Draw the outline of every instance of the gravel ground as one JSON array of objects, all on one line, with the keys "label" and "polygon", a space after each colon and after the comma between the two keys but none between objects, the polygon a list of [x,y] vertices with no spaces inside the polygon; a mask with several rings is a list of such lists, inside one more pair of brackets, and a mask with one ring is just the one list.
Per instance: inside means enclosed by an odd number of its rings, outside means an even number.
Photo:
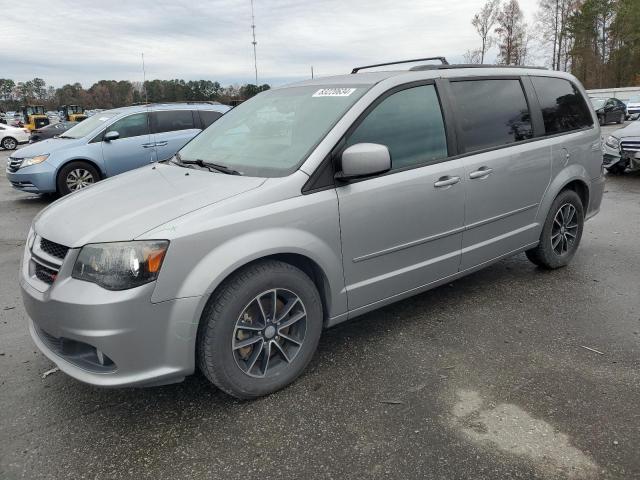
[{"label": "gravel ground", "polygon": [[[505,260],[461,280],[369,314],[325,332],[317,354],[307,373],[290,388],[255,402],[239,402],[214,389],[198,374],[179,384],[155,388],[104,390],[84,385],[59,372],[42,378],[53,365],[35,349],[27,331],[26,319],[17,284],[17,272],[27,230],[34,215],[52,200],[13,191],[0,173],[0,479],[71,479],[284,478],[398,478],[469,479],[640,478],[640,297],[640,175],[609,177],[601,213],[586,225],[581,247],[570,267],[554,272],[539,271],[522,255]],[[0,150],[0,163],[8,156]]]}]

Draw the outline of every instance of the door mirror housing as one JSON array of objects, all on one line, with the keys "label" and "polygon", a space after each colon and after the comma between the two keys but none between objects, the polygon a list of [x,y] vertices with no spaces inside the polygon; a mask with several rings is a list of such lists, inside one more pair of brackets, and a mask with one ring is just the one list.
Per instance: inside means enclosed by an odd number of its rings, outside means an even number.
[{"label": "door mirror housing", "polygon": [[119,136],[119,132],[115,131],[110,131],[106,133],[103,138],[103,141],[108,142],[118,139],[120,135]]},{"label": "door mirror housing", "polygon": [[371,143],[360,143],[351,146],[344,150],[341,156],[341,172],[336,173],[336,178],[345,180],[369,176],[386,172],[391,169],[391,156],[388,147],[384,145]]}]

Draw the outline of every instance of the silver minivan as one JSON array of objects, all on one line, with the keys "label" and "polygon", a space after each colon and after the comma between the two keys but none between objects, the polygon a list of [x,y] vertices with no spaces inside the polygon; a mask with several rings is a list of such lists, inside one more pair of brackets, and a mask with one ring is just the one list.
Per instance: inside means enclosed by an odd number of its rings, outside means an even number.
[{"label": "silver minivan", "polygon": [[604,186],[600,134],[597,118],[580,83],[570,74],[530,68],[471,67],[444,64],[419,66],[405,71],[379,71],[316,79],[266,91],[232,110],[182,148],[175,157],[106,180],[54,203],[37,216],[29,233],[21,269],[20,282],[34,342],[63,371],[81,381],[100,386],[156,385],[179,381],[199,368],[220,389],[244,400],[274,392],[298,378],[312,358],[323,329],[455,279],[522,251],[539,267],[553,269],[567,265],[578,249],[585,221],[599,211]]}]

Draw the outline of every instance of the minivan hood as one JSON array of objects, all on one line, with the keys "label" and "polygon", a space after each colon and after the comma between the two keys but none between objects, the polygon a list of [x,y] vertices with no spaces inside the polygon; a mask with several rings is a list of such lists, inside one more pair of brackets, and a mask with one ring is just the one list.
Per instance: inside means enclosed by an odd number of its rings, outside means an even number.
[{"label": "minivan hood", "polygon": [[50,154],[58,150],[73,147],[86,142],[86,140],[82,138],[78,139],[71,139],[67,138],[63,139],[57,138],[52,138],[25,146],[14,152],[11,156],[17,158],[31,157],[43,154]]},{"label": "minivan hood", "polygon": [[100,182],[93,186],[58,200],[42,211],[34,221],[35,231],[44,238],[69,247],[80,247],[88,243],[132,240],[153,228],[192,211],[224,200],[260,186],[265,182],[263,178],[236,176],[163,164],[143,167]]}]

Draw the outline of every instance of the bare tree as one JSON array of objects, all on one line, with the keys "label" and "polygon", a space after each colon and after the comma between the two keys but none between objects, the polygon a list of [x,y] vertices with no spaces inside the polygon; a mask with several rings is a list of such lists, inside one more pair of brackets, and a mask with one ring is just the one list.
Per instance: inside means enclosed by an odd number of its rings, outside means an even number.
[{"label": "bare tree", "polygon": [[475,50],[467,50],[463,55],[464,62],[467,64],[479,64],[483,63],[481,59],[482,59],[482,54],[481,50],[477,49]]},{"label": "bare tree", "polygon": [[578,0],[540,0],[537,16],[541,38],[541,43],[551,45],[551,67],[555,70],[567,70],[569,63],[569,55],[572,45],[572,38],[568,30],[570,17],[577,10],[580,3]]},{"label": "bare tree", "polygon": [[498,60],[500,64],[507,65],[516,65],[521,64],[523,60],[522,56],[526,53],[526,25],[523,20],[523,14],[520,8],[518,0],[509,0],[500,11],[497,17],[497,26],[495,31],[498,36],[498,45],[499,51]]},{"label": "bare tree", "polygon": [[[480,61],[476,63],[484,63],[484,58],[487,51],[491,46],[493,42],[493,39],[490,34],[496,22],[501,0],[488,0],[478,13],[475,14],[471,22],[481,39],[482,43],[480,51]],[[472,64],[477,62],[468,62]]]}]

